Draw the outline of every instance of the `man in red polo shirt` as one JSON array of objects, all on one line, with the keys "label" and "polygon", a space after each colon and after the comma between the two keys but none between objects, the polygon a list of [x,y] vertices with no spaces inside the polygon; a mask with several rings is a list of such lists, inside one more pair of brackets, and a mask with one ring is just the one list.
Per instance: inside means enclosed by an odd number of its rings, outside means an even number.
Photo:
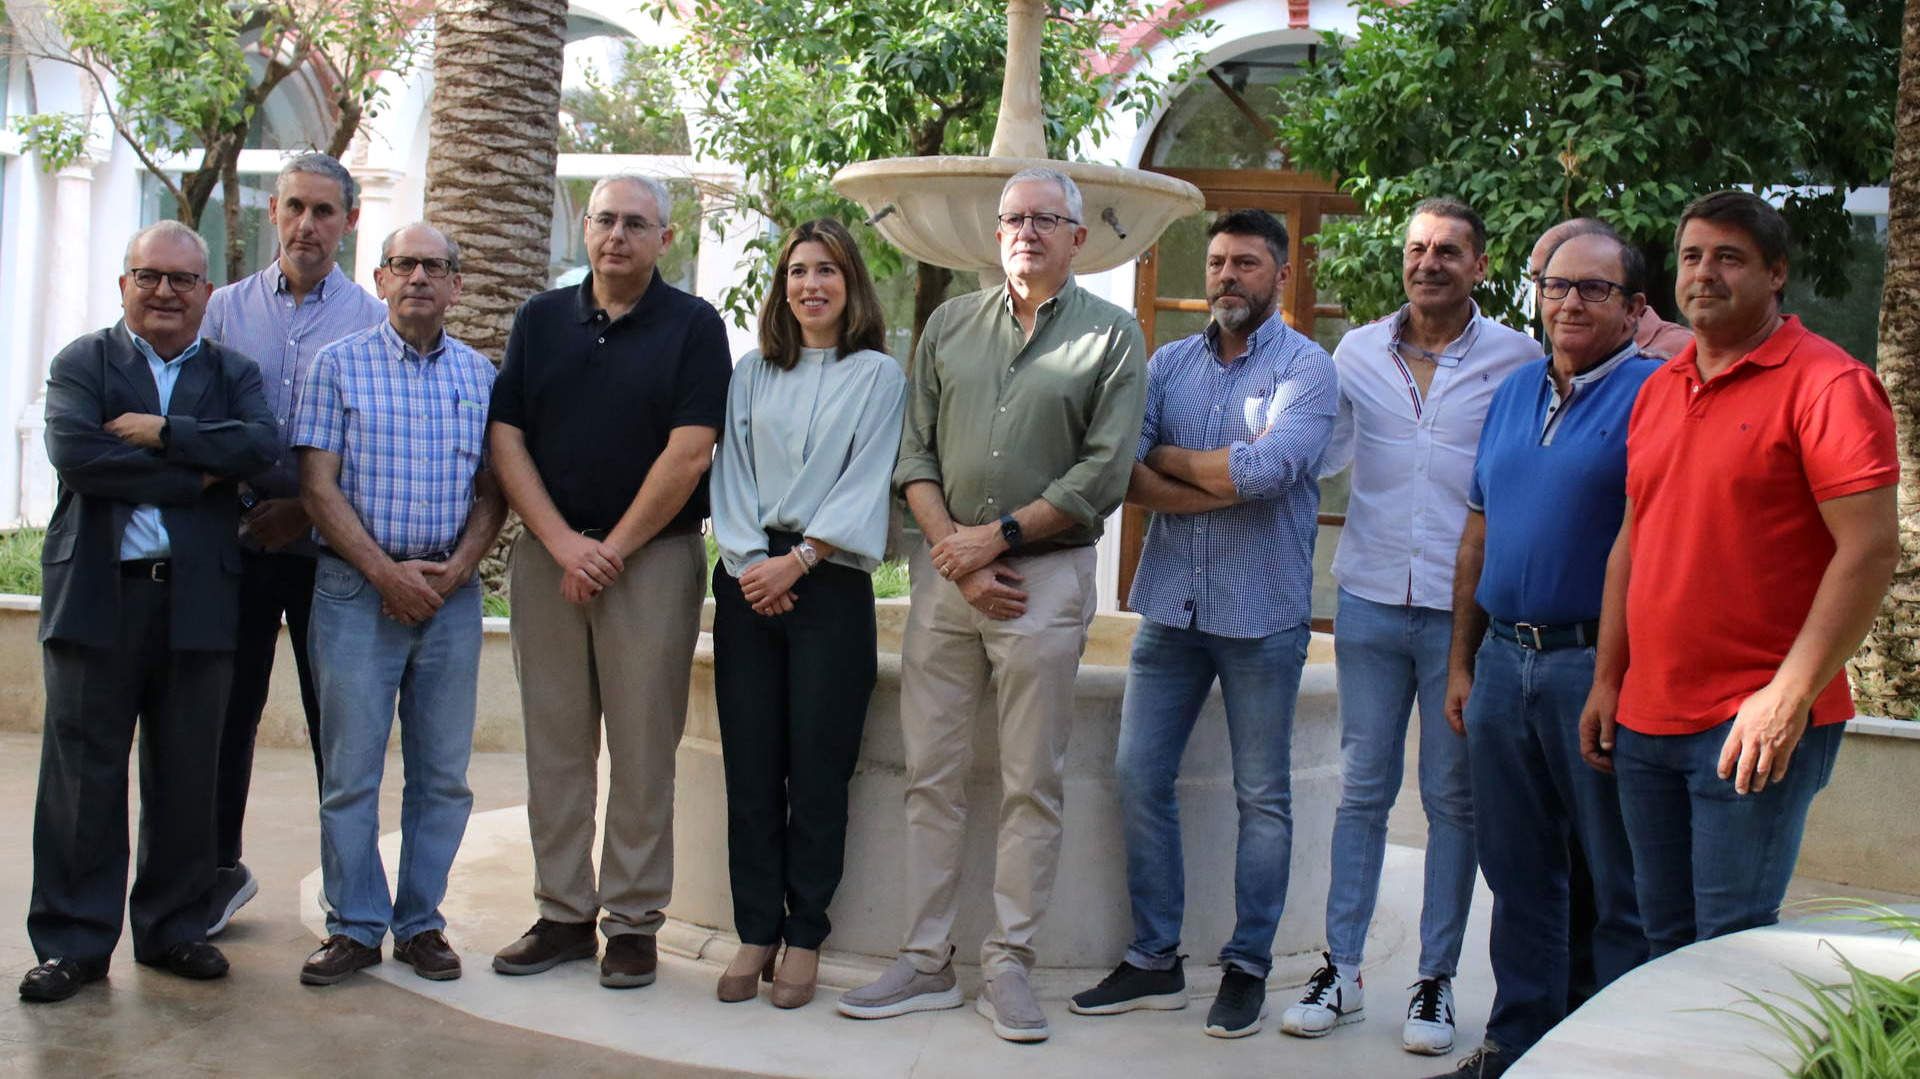
[{"label": "man in red polo shirt", "polygon": [[1633,859],[1639,905],[1654,957],[1692,942],[1776,921],[1797,856],[1808,807],[1829,776],[1852,705],[1843,667],[1870,627],[1899,557],[1895,489],[1899,472],[1890,402],[1873,372],[1778,309],[1788,270],[1788,227],[1776,209],[1752,194],[1730,190],[1698,198],[1683,212],[1677,232],[1676,301],[1694,327],[1695,341],[1647,379],[1628,425],[1627,514],[1609,558],[1595,681],[1582,720],[1583,755],[1594,767],[1615,773]]}]

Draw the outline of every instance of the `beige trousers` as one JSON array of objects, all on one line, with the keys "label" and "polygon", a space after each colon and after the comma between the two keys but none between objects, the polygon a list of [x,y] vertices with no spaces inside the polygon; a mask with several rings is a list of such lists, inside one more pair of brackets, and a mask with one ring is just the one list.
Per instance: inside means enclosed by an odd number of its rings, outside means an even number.
[{"label": "beige trousers", "polygon": [[1074,681],[1096,604],[1095,551],[1089,547],[1005,560],[1024,576],[1029,608],[1018,620],[994,621],[971,608],[954,585],[933,570],[924,543],[911,558],[911,604],[902,644],[901,717],[907,776],[907,884],[912,924],[902,953],[920,972],[935,973],[950,960],[964,837],[973,725],[989,691],[993,696],[1001,779],[994,885],[995,928],[982,946],[981,967],[990,977],[995,970],[1034,966],[1033,936],[1053,889],[1059,854],[1064,765],[1072,722]]},{"label": "beige trousers", "polygon": [[[602,930],[609,936],[657,931],[672,889],[672,822],[675,755],[685,726],[691,667],[704,591],[705,554],[700,534],[658,538],[628,558],[614,584],[585,606],[574,605],[560,595],[561,569],[530,531],[515,542],[510,565],[511,633],[525,726],[529,822],[535,862],[535,894],[540,918],[590,924],[603,909]],[[597,885],[591,854],[596,826],[597,772],[603,718],[611,773]]]}]

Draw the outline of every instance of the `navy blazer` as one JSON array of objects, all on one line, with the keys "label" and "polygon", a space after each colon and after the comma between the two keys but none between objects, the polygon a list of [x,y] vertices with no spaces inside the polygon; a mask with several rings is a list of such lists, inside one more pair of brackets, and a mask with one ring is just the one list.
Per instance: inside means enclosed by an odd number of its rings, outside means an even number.
[{"label": "navy blazer", "polygon": [[169,443],[165,452],[134,447],[104,430],[105,423],[124,413],[160,414],[158,391],[147,361],[123,323],[79,337],[53,358],[46,395],[46,445],[59,481],[58,500],[44,542],[40,641],[59,640],[97,647],[114,647],[120,614],[120,541],[136,505],[158,505],[171,545],[170,645],[175,650],[230,650],[235,646],[240,563],[237,490],[230,481],[203,487],[203,473],[227,479],[254,474],[272,464],[279,450],[277,423],[263,393],[258,367],[246,356],[208,340],[182,366],[167,411]]}]

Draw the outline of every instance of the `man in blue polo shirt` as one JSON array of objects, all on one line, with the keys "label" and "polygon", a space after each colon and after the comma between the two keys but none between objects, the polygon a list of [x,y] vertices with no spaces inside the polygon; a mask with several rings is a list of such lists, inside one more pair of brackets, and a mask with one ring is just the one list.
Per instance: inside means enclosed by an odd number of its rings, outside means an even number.
[{"label": "man in blue polo shirt", "polygon": [[1449,1076],[1496,1077],[1566,1014],[1568,994],[1568,836],[1577,841],[1591,869],[1598,915],[1592,946],[1598,983],[1604,985],[1645,959],[1646,945],[1634,898],[1632,867],[1613,779],[1582,764],[1578,722],[1594,673],[1594,651],[1607,556],[1624,511],[1627,423],[1641,384],[1660,364],[1639,354],[1633,335],[1644,301],[1645,264],[1638,253],[1609,232],[1576,235],[1551,252],[1539,285],[1551,355],[1520,368],[1497,389],[1482,431],[1455,573],[1454,620],[1446,710],[1449,723],[1467,738],[1481,869],[1495,897],[1490,949],[1497,992],[1484,1046]]}]

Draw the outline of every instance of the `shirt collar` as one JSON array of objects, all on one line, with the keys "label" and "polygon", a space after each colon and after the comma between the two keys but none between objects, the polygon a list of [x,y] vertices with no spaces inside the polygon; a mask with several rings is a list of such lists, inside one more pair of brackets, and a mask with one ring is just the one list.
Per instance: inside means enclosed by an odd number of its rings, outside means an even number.
[{"label": "shirt collar", "polygon": [[[1036,307],[1036,316],[1049,314],[1072,291],[1078,288],[1076,279],[1071,274],[1060,290]],[[1010,283],[1003,287],[1001,294],[1001,304],[1005,312],[1012,317],[1015,313],[1013,292]]]},{"label": "shirt collar", "polygon": [[[1781,325],[1758,347],[1736,361],[1720,377],[1748,365],[1771,368],[1783,365],[1806,336],[1808,332],[1797,315],[1788,314],[1783,316]],[[1664,368],[1670,372],[1695,378],[1699,376],[1696,340],[1688,343]]]},{"label": "shirt collar", "polygon": [[199,352],[204,337],[197,333],[191,344],[172,360],[162,360],[151,344],[129,328],[127,332],[137,349],[150,364],[181,364]]},{"label": "shirt collar", "polygon": [[[577,287],[575,297],[575,314],[578,322],[589,325],[604,310],[596,303],[593,290],[593,276],[590,270]],[[668,286],[656,267],[648,286],[623,318],[635,318],[650,308]]]},{"label": "shirt collar", "polygon": [[[330,268],[328,273],[309,291],[308,298],[316,302],[325,302],[328,293],[332,288],[336,277],[344,278],[344,272],[336,261]],[[268,270],[275,294],[291,294],[290,280],[285,273],[280,261],[277,258]]]},{"label": "shirt collar", "polygon": [[438,361],[444,354],[451,339],[443,327],[435,346],[424,354],[420,353],[400,336],[390,320],[382,321],[382,333],[390,348],[397,349],[402,360],[415,360]]},{"label": "shirt collar", "polygon": [[[1247,349],[1235,362],[1253,354],[1276,336],[1283,336],[1287,327],[1280,307],[1276,304],[1275,309],[1247,336]],[[1208,344],[1215,355],[1219,354],[1218,338],[1220,330],[1217,322],[1210,319],[1203,333]]]},{"label": "shirt collar", "polygon": [[[1460,335],[1440,352],[1427,354],[1438,367],[1457,367],[1468,355],[1476,342],[1479,334],[1482,315],[1477,303],[1469,298],[1470,316]],[[1400,348],[1407,322],[1410,316],[1411,303],[1403,305],[1391,318],[1390,329],[1390,348],[1396,351]]]},{"label": "shirt collar", "polygon": [[[1599,382],[1616,369],[1627,359],[1638,354],[1639,347],[1630,337],[1620,348],[1599,363],[1573,376],[1570,380],[1570,389],[1576,391]],[[1545,376],[1549,383],[1553,384],[1551,355],[1549,355],[1549,364]]]}]

